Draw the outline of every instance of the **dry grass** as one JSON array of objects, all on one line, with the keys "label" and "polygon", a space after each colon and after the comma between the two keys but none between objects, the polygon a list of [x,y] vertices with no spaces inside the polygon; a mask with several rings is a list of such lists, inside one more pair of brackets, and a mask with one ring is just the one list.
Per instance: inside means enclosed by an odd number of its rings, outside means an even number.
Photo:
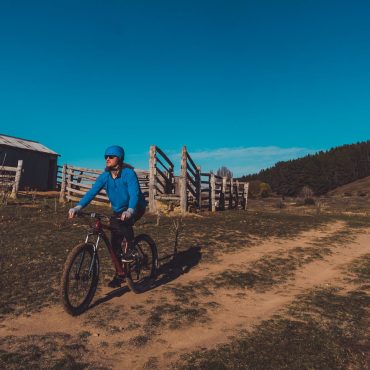
[{"label": "dry grass", "polygon": [[[161,216],[158,226],[156,215],[145,215],[136,226],[136,233],[149,233],[157,243],[160,262],[159,276],[146,296],[147,301],[138,304],[114,305],[114,299],[125,295],[128,291],[125,287],[112,292],[111,296],[99,297],[92,308],[85,313],[81,321],[89,329],[74,336],[63,333],[52,333],[19,337],[7,336],[0,339],[0,367],[12,369],[32,368],[51,369],[104,369],[89,358],[88,345],[94,329],[115,338],[113,343],[101,342],[100,347],[108,350],[128,348],[134,351],[147,347],[163,332],[211,324],[213,315],[224,308],[217,301],[217,293],[222,289],[231,289],[241,295],[248,290],[259,293],[270,291],[294,278],[296,273],[304,266],[326,258],[337,248],[344,248],[351,243],[356,232],[370,226],[370,218],[363,215],[370,209],[366,198],[361,204],[354,200],[328,198],[318,213],[313,206],[300,207],[285,199],[286,207],[276,208],[276,199],[250,201],[250,211],[227,211],[214,214],[207,213],[183,218],[180,232],[175,233],[176,216]],[[366,368],[370,345],[367,335],[369,302],[369,255],[353,262],[343,273],[350,289],[318,289],[304,294],[279,316],[263,322],[250,332],[242,332],[225,344],[214,349],[190,353],[179,362],[174,363],[174,368],[195,369],[259,369]],[[69,205],[61,205],[52,198],[25,198],[0,207],[0,316],[4,318],[15,317],[22,314],[31,315],[47,306],[59,304],[59,279],[66,256],[71,247],[83,240],[88,226],[84,220],[66,220]],[[270,238],[289,241],[310,230],[325,230],[327,225],[340,220],[346,227],[328,235],[311,241],[310,245],[298,246],[286,250],[280,246],[251,262],[180,284],[176,279],[200,265],[215,264],[230,253],[245,251]],[[100,283],[104,284],[113,273],[109,255],[101,247],[100,254],[102,268]],[[147,360],[143,368],[151,369],[160,367],[160,359],[152,355]],[[122,333],[128,334],[128,339],[119,339]],[[108,214],[108,209],[99,209]]]},{"label": "dry grass", "polygon": [[288,308],[286,314],[264,322],[257,326],[252,332],[240,333],[228,344],[220,346],[212,350],[199,351],[184,355],[181,361],[175,364],[173,368],[186,369],[311,369],[365,369],[370,367],[370,342],[368,334],[370,299],[369,294],[355,289],[348,292],[332,289],[318,289],[300,297]]}]

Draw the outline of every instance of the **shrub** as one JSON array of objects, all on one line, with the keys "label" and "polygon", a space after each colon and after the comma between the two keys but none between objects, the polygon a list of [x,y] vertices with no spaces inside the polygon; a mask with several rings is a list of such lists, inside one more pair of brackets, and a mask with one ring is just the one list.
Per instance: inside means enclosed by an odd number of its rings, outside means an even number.
[{"label": "shrub", "polygon": [[306,198],[304,200],[304,204],[307,205],[315,205],[315,199],[311,197]]},{"label": "shrub", "polygon": [[315,203],[314,197],[313,199],[314,194],[313,190],[308,186],[304,186],[301,190],[299,197],[301,199],[301,203],[304,205],[314,205]]},{"label": "shrub", "polygon": [[253,180],[249,182],[249,186],[248,195],[253,199],[258,197],[260,193],[260,185],[261,181],[257,180]]},{"label": "shrub", "polygon": [[260,196],[263,198],[269,197],[271,194],[271,188],[269,184],[262,182],[259,184],[260,192]]},{"label": "shrub", "polygon": [[300,195],[300,197],[305,199],[310,198],[312,198],[314,194],[313,190],[308,186],[304,186],[301,190]]},{"label": "shrub", "polygon": [[367,196],[367,193],[366,192],[358,191],[357,194],[358,196],[363,197]]},{"label": "shrub", "polygon": [[258,180],[253,180],[249,182],[249,189],[248,194],[250,198],[254,199],[259,197],[264,198],[268,197],[271,195],[272,191],[270,186],[268,183],[262,182]]}]

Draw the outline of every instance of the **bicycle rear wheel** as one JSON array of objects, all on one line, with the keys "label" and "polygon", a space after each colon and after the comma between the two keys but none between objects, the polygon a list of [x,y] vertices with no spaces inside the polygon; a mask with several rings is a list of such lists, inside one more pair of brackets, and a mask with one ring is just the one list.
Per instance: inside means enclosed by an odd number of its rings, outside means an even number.
[{"label": "bicycle rear wheel", "polygon": [[125,263],[126,277],[128,287],[135,293],[141,293],[149,288],[152,280],[155,276],[158,262],[157,249],[154,241],[149,235],[141,234],[134,239],[133,255],[135,259],[133,262]]},{"label": "bicycle rear wheel", "polygon": [[65,263],[62,275],[61,284],[61,299],[65,310],[70,314],[74,316],[80,314],[86,310],[91,302],[95,293],[97,287],[99,276],[99,262],[98,255],[94,252],[94,248],[93,244],[87,243],[83,243],[74,247],[69,254]]}]

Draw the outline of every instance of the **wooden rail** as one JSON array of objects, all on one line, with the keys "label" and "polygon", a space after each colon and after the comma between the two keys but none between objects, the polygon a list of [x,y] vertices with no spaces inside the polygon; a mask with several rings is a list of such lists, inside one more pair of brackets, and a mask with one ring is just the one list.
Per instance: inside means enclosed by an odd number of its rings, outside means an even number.
[{"label": "wooden rail", "polygon": [[168,157],[159,147],[152,145],[149,152],[149,181],[148,186],[149,208],[150,212],[157,212],[157,206],[156,199],[165,198],[165,195],[172,196],[175,194],[175,186],[174,165]]},{"label": "wooden rail", "polygon": [[181,160],[181,172],[179,181],[180,193],[180,206],[183,213],[187,212],[190,204],[191,204],[196,208],[201,209],[202,205],[201,177],[201,168],[197,166],[189,154],[185,145],[182,149]]},{"label": "wooden rail", "polygon": [[[97,178],[103,171],[101,170],[77,167],[66,164],[62,166],[58,166],[58,183],[60,186],[60,196],[59,198],[60,202],[71,201],[78,201],[85,195],[87,191],[91,189]],[[142,191],[147,198],[149,194],[149,171],[135,169]],[[92,203],[92,204],[103,205],[109,205],[109,201],[107,196],[105,190],[101,190]]]},{"label": "wooden rail", "polygon": [[231,178],[218,176],[212,173],[201,173],[202,195],[203,193],[202,200],[203,207],[213,212],[220,210],[231,209],[247,209],[247,203],[249,183],[240,182]]},{"label": "wooden rail", "polygon": [[182,149],[181,164],[180,187],[180,206],[183,213],[187,212],[192,202],[198,210],[207,209],[213,212],[226,209],[246,209],[247,204],[248,190],[249,184],[247,183],[236,181],[232,178],[221,177],[213,173],[202,173],[200,167],[193,161],[185,146]]},{"label": "wooden rail", "polygon": [[22,172],[23,164],[23,160],[18,160],[17,167],[1,166],[0,169],[0,190],[3,198],[9,192],[11,198],[16,198],[18,193],[21,176]]}]

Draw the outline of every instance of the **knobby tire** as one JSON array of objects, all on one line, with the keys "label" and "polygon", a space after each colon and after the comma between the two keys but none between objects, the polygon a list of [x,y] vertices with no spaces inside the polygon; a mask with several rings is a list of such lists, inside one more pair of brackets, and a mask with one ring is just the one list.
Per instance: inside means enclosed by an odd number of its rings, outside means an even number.
[{"label": "knobby tire", "polygon": [[137,257],[134,262],[129,263],[125,263],[126,279],[129,289],[135,293],[141,293],[147,290],[156,274],[158,262],[157,248],[152,238],[148,235],[144,234],[139,234],[134,240],[134,250]]},{"label": "knobby tire", "polygon": [[[64,265],[61,282],[61,298],[65,311],[74,316],[78,315],[87,310],[93,298],[97,288],[99,277],[99,261],[97,253],[94,262],[92,263],[94,248],[93,244],[89,243],[82,243],[74,247],[68,255]],[[70,284],[85,284],[88,278],[86,293],[82,293],[82,298],[80,303],[73,303],[72,294],[70,290]],[[75,273],[79,270],[79,274]],[[84,262],[86,266],[83,265]]]}]

